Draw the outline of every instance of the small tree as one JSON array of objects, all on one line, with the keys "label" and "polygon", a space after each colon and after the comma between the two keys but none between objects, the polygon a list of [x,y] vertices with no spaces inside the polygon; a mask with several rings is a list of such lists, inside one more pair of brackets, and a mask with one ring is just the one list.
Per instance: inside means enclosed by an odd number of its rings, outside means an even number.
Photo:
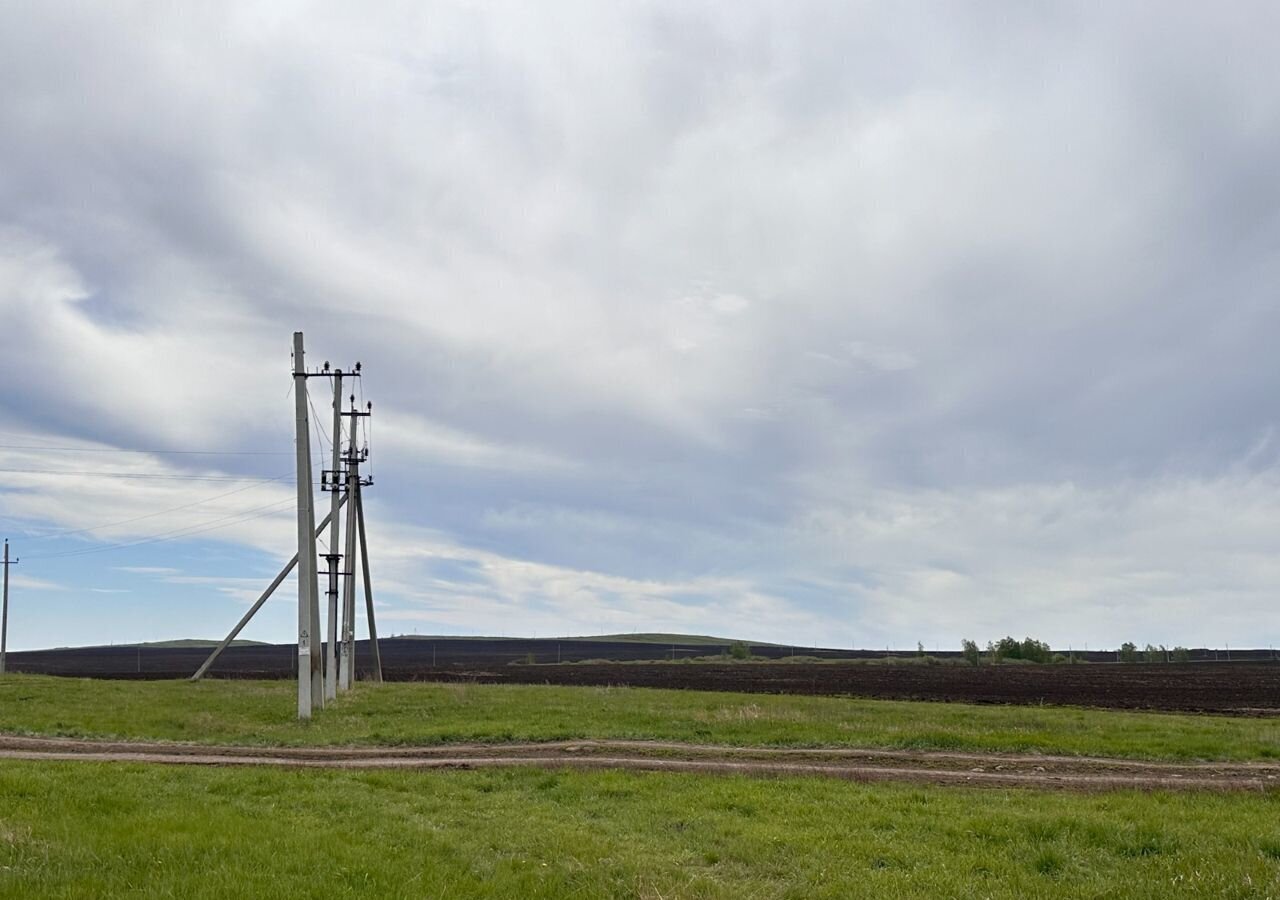
[{"label": "small tree", "polygon": [[1185,663],[1190,661],[1190,652],[1186,647],[1180,646],[1176,646],[1172,651],[1172,660],[1176,663]]},{"label": "small tree", "polygon": [[1139,661],[1139,652],[1136,645],[1132,642],[1124,642],[1119,649],[1119,657],[1121,662],[1128,663],[1134,663]]},{"label": "small tree", "polygon": [[1037,663],[1046,663],[1050,661],[1052,656],[1051,649],[1047,643],[1028,637],[1021,642],[1019,649],[1021,659]]},{"label": "small tree", "polygon": [[977,666],[980,662],[980,651],[976,642],[969,639],[962,639],[962,653],[963,657],[970,665]]},{"label": "small tree", "polygon": [[1017,640],[1010,636],[1006,636],[995,643],[994,648],[994,654],[997,659],[1021,659],[1021,644]]},{"label": "small tree", "polygon": [[746,660],[751,657],[750,648],[745,642],[737,641],[730,645],[728,652],[730,657],[737,660]]}]

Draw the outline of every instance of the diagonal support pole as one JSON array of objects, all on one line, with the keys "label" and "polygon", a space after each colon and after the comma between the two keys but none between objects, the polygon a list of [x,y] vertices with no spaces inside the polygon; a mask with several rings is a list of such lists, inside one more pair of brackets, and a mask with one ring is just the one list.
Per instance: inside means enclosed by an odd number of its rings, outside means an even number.
[{"label": "diagonal support pole", "polygon": [[[279,586],[291,573],[298,563],[298,553],[295,554],[222,642],[218,645],[190,679],[192,681],[199,681],[222,653],[235,639],[252,618],[272,595]],[[332,512],[317,526],[315,537],[319,538],[329,523]],[[345,504],[347,498],[343,495],[340,504]]]},{"label": "diagonal support pole", "polygon": [[383,682],[383,674],[375,620],[373,597],[369,572],[369,566],[361,488],[357,480],[355,492],[355,504],[359,545],[366,605],[367,618],[374,668],[374,679],[378,684]]}]

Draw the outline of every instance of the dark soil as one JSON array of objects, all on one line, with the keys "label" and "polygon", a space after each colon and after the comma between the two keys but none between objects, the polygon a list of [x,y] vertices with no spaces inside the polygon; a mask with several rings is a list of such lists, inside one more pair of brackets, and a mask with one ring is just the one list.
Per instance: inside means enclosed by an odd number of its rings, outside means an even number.
[{"label": "dark soil", "polygon": [[464,674],[447,671],[389,670],[386,675],[397,680],[465,677],[484,682],[613,685],[745,692],[851,696],[884,699],[948,701],[971,703],[1071,705],[1108,708],[1225,713],[1240,715],[1280,715],[1280,665],[1249,663],[1048,665],[1044,666],[977,666],[870,665],[854,663],[798,663],[794,664],[666,664],[526,666],[474,671]]},{"label": "dark soil", "polygon": [[[1102,662],[1082,664],[982,666],[852,661],[857,651],[826,650],[833,662],[670,663],[653,660],[718,652],[719,647],[568,640],[445,640],[384,639],[380,642],[386,679],[570,685],[603,685],[1007,704],[1043,704],[1255,715],[1280,715],[1280,664],[1267,661],[1209,661],[1180,664],[1125,664]],[[164,679],[190,677],[209,652],[200,648],[103,647],[10,653],[9,670],[80,677]],[[261,645],[229,648],[210,672],[213,678],[292,678],[298,655],[292,645]],[[358,671],[365,671],[371,659],[367,642],[357,642]],[[790,648],[752,648],[757,655],[789,656]],[[634,662],[579,662],[604,659]]]}]

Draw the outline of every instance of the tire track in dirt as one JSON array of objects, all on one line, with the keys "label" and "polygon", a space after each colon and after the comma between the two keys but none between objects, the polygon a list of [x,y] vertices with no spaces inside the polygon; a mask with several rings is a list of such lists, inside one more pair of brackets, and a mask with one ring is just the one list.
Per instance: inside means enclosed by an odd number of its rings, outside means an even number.
[{"label": "tire track in dirt", "polygon": [[273,747],[217,746],[161,742],[99,741],[0,735],[0,759],[182,765],[355,769],[469,769],[531,767],[546,769],[618,769],[775,777],[803,775],[861,782],[896,782],[1090,791],[1123,789],[1245,791],[1280,790],[1280,764],[1211,762],[1177,763],[1094,757],[840,748],[792,748],[738,747],[651,741],[591,740],[514,744],[448,744],[414,747]]}]

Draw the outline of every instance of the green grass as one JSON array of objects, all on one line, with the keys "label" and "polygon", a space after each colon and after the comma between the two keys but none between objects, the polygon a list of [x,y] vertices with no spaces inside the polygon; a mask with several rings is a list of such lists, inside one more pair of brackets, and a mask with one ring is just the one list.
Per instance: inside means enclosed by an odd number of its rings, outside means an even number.
[{"label": "green grass", "polygon": [[761,780],[652,773],[503,771],[447,772],[365,772],[181,768],[159,766],[7,762],[0,765],[0,897],[138,897],[693,898],[995,897],[1254,897],[1280,894],[1280,799],[1275,795],[1071,794],[861,785],[815,779]]},{"label": "green grass", "polygon": [[296,721],[296,685],[287,681],[134,682],[10,675],[0,678],[0,732],[73,736],[257,744],[428,744],[455,741],[532,741],[585,738],[657,739],[763,746],[844,746],[1033,752],[1166,759],[1270,760],[1280,758],[1280,720],[1122,712],[1053,707],[982,706],[624,688],[406,683],[361,686],[309,722]]}]

